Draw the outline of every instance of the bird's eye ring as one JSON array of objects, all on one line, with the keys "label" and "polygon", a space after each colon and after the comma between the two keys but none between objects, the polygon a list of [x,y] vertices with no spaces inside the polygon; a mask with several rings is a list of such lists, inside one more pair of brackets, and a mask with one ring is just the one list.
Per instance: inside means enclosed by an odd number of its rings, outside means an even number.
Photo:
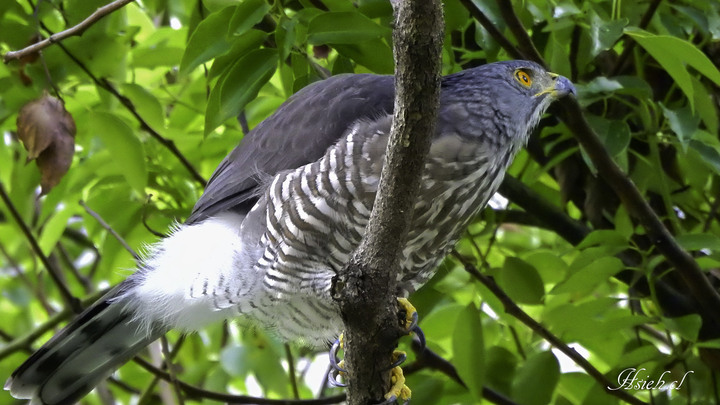
[{"label": "bird's eye ring", "polygon": [[519,69],[515,71],[515,76],[516,80],[526,87],[530,87],[532,84],[532,79],[528,73],[522,70]]}]

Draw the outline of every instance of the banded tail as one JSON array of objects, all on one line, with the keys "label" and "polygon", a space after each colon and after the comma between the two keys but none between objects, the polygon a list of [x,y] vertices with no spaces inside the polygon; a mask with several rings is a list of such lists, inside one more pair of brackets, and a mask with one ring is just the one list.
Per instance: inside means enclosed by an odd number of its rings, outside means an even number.
[{"label": "banded tail", "polygon": [[40,348],[13,373],[4,386],[15,398],[30,399],[32,405],[68,405],[78,401],[123,364],[170,329],[195,330],[211,322],[237,314],[237,305],[249,296],[251,285],[241,271],[243,261],[240,225],[245,216],[226,213],[193,225],[178,227],[171,236],[154,245],[139,271],[116,287],[81,314]]},{"label": "banded tail", "polygon": [[149,344],[164,334],[166,330],[159,323],[148,327],[126,309],[123,300],[115,300],[128,288],[127,283],[122,283],[85,311],[44,345],[19,367],[6,382],[5,387],[16,398],[31,399],[31,404],[72,404],[79,400],[114,371]]}]

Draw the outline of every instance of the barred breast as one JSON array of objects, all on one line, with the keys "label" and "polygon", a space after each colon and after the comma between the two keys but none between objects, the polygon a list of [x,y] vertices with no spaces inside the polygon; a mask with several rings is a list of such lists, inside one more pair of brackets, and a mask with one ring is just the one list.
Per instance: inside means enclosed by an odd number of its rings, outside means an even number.
[{"label": "barred breast", "polygon": [[[380,177],[391,121],[390,116],[372,122],[356,122],[345,137],[327,151],[320,160],[274,177],[261,202],[265,207],[267,230],[260,239],[262,254],[255,266],[258,273],[264,274],[262,284],[265,295],[253,302],[252,315],[266,326],[273,328],[283,337],[291,340],[302,338],[322,344],[325,340],[333,338],[342,325],[337,307],[330,295],[332,279],[344,265],[360,242],[371,212]],[[433,143],[424,171],[420,190],[397,277],[403,295],[416,290],[432,276],[437,265],[453,246],[470,221],[485,204],[498,187],[508,163],[510,150],[500,150],[488,144],[470,140],[454,133],[440,135]]]}]

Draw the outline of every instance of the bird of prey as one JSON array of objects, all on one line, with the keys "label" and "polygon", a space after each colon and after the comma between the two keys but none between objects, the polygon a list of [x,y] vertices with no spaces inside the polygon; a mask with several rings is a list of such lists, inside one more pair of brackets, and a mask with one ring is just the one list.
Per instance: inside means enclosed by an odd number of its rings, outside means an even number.
[{"label": "bird of prey", "polygon": [[[239,316],[248,317],[284,340],[327,343],[335,338],[343,326],[337,304],[331,297],[331,281],[360,242],[374,202],[392,120],[394,97],[394,77],[368,74],[334,76],[310,85],[290,97],[276,112],[254,128],[217,168],[186,222],[151,248],[137,272],[94,304],[45,344],[12,374],[4,387],[15,397],[32,399],[32,404],[70,404],[80,399],[127,360],[170,329],[195,330],[211,322]],[[504,61],[481,66],[442,77],[438,123],[426,162],[398,272],[399,297],[415,291],[433,275],[437,266],[499,186],[509,164],[553,99],[576,92],[570,81],[530,61]]]}]

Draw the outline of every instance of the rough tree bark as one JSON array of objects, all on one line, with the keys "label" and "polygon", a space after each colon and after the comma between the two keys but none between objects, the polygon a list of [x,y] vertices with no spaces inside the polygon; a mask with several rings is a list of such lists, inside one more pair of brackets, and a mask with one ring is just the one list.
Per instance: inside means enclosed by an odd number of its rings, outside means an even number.
[{"label": "rough tree bark", "polygon": [[396,297],[397,291],[398,253],[402,250],[423,165],[435,130],[440,91],[441,53],[444,29],[441,0],[401,0],[396,3],[396,24],[393,34],[395,61],[395,85],[396,93],[392,128],[377,198],[363,240],[346,267],[336,277],[333,290],[334,298],[339,301],[345,328],[345,365],[348,370],[348,401],[350,405],[377,403],[390,388],[389,367],[397,340],[405,332],[399,328]]}]

